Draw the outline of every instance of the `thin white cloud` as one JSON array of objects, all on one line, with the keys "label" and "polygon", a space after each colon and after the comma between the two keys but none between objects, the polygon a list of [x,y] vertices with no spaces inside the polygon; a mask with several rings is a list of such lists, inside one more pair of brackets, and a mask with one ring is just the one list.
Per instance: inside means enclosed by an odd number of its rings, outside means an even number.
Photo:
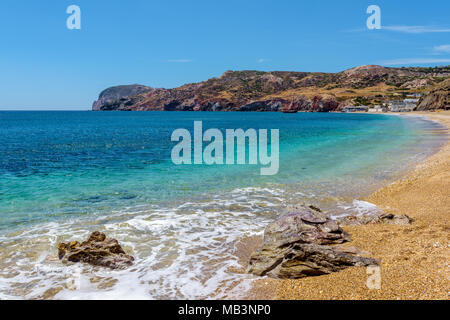
[{"label": "thin white cloud", "polygon": [[169,59],[168,62],[177,63],[188,63],[193,61],[190,59]]},{"label": "thin white cloud", "polygon": [[270,59],[263,58],[259,58],[261,59],[258,59],[258,63],[262,63],[270,61]]},{"label": "thin white cloud", "polygon": [[450,44],[446,44],[448,45],[442,45],[436,46],[433,48],[433,52],[438,53],[450,53]]},{"label": "thin white cloud", "polygon": [[450,59],[443,59],[423,58],[406,58],[402,59],[398,59],[390,60],[383,61],[378,64],[382,65],[386,65],[388,66],[397,65],[405,65],[422,64],[443,63],[450,63]]},{"label": "thin white cloud", "polygon": [[428,33],[448,33],[450,32],[450,28],[443,27],[423,26],[413,26],[399,25],[397,26],[382,26],[383,31],[384,30],[393,31],[407,33],[415,34]]}]

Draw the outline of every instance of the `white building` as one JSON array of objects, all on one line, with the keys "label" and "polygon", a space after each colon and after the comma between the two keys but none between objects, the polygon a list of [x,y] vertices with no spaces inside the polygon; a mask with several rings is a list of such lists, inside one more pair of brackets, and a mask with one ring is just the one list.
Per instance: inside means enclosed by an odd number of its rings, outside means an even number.
[{"label": "white building", "polygon": [[388,105],[389,111],[394,112],[410,112],[414,110],[416,106],[419,99],[403,99],[405,100],[396,101],[392,101],[388,103]]},{"label": "white building", "polygon": [[367,112],[369,108],[370,107],[361,105],[359,106],[348,106],[344,107],[343,111],[346,112]]},{"label": "white building", "polygon": [[368,112],[377,113],[381,113],[386,112],[389,110],[385,107],[380,105],[377,105],[373,106],[374,107],[368,109]]}]

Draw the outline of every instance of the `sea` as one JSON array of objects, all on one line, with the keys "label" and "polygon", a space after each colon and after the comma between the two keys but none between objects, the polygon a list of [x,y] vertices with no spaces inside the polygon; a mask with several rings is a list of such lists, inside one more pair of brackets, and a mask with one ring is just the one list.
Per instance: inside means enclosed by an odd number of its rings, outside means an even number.
[{"label": "sea", "polygon": [[[334,219],[347,214],[367,214],[380,209],[362,199],[378,188],[402,177],[418,163],[437,151],[444,142],[445,130],[441,125],[418,116],[405,116],[378,114],[235,112],[101,112],[79,111],[0,111],[0,299],[231,299],[244,298],[256,277],[236,270],[246,270],[238,256],[239,244],[247,238],[262,235],[266,226],[280,215],[286,207],[304,204],[317,206]],[[177,142],[170,141],[173,131],[182,127],[192,132],[195,121],[202,121],[203,129],[279,129],[279,172],[274,175],[260,175],[261,165],[174,164],[170,154]],[[86,239],[94,229],[118,240],[135,259],[134,265],[124,270],[112,270],[81,264],[62,264],[57,257],[58,242]]]}]

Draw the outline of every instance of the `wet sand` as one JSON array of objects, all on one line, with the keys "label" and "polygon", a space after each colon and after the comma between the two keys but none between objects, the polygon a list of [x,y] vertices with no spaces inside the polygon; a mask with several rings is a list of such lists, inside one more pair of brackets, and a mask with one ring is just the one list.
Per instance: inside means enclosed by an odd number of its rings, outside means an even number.
[{"label": "wet sand", "polygon": [[[386,212],[396,214],[406,214],[415,220],[410,226],[389,225],[385,224],[344,227],[351,234],[352,240],[349,244],[369,253],[373,257],[381,260],[380,267],[381,289],[369,289],[366,284],[369,277],[366,268],[354,267],[328,275],[292,280],[279,280],[264,278],[256,281],[249,295],[250,299],[392,299],[450,299],[450,275],[449,271],[450,246],[449,242],[450,234],[450,145],[447,141],[441,150],[416,167],[403,179],[382,188],[363,200],[376,204]],[[450,111],[435,113],[415,112],[411,115],[420,115],[439,122],[450,129]]]}]

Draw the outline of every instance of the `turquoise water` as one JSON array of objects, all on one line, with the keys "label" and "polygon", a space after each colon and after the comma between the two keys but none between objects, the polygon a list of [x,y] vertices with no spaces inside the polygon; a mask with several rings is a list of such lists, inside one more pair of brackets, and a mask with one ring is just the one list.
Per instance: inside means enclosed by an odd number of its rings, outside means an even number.
[{"label": "turquoise water", "polygon": [[[38,297],[67,280],[68,275],[57,262],[48,262],[48,257],[55,253],[56,242],[70,238],[81,238],[94,229],[100,229],[116,237],[130,249],[137,258],[136,271],[113,272],[116,282],[112,287],[101,288],[91,283],[83,290],[69,290],[63,285],[56,298],[79,297],[104,297],[189,298],[207,297],[238,277],[226,270],[237,262],[230,249],[240,236],[261,233],[265,225],[287,205],[305,202],[318,205],[332,214],[344,214],[350,210],[361,210],[362,203],[354,200],[398,176],[404,170],[433,152],[443,142],[439,124],[416,117],[358,114],[279,113],[103,112],[0,112],[0,231],[3,247],[0,252],[3,263],[0,269],[0,293],[5,296]],[[170,158],[171,149],[176,143],[169,140],[174,129],[180,128],[193,129],[193,122],[202,120],[204,129],[280,129],[280,167],[277,176],[260,176],[260,165],[209,166],[205,165],[174,165]],[[81,272],[107,279],[112,276],[107,271],[86,269]],[[36,279],[36,287],[24,289],[21,285],[31,280]],[[18,268],[18,264],[40,266],[40,272],[28,267]],[[25,251],[23,256],[17,257],[17,248]]]}]

